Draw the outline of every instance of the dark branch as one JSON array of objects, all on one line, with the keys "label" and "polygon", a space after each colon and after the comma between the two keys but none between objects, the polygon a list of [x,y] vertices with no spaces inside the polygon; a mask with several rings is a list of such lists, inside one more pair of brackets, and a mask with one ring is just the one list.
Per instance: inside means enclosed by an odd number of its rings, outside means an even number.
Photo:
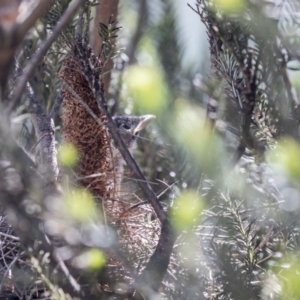
[{"label": "dark branch", "polygon": [[47,174],[48,179],[52,182],[53,180],[57,180],[59,172],[58,164],[56,154],[55,140],[54,131],[54,123],[51,117],[47,116],[39,101],[37,101],[36,97],[29,83],[27,83],[27,88],[30,100],[28,109],[31,115],[31,118],[34,125],[37,138],[40,142],[39,144],[40,148],[39,152],[42,160],[42,165],[46,167],[46,170],[44,170],[43,174]]},{"label": "dark branch", "polygon": [[[158,291],[168,267],[173,248],[177,237],[168,219],[166,219],[162,224],[161,232],[160,236],[159,241],[156,248],[147,265],[140,275],[138,282],[145,283],[154,291]],[[145,299],[140,295],[138,294],[135,299],[138,300]]]},{"label": "dark branch", "polygon": [[61,91],[60,90],[56,97],[54,103],[48,116],[53,119],[55,117],[59,110],[62,103],[63,98],[62,95]]},{"label": "dark branch", "polygon": [[[19,1],[7,1],[7,3],[1,3],[1,9],[5,11],[10,14],[11,19],[10,24],[0,21],[0,41],[1,39],[0,48],[0,82],[2,90],[2,100],[6,102],[4,91],[7,79],[14,57],[16,50],[23,40],[28,31],[33,27],[37,20],[45,14],[47,10],[50,6],[52,2],[51,0],[41,0],[39,1],[32,1],[26,4],[26,9],[23,5],[23,9],[19,11]],[[15,3],[8,3],[13,2]]]},{"label": "dark branch", "polygon": [[[52,118],[46,115],[45,111],[41,104],[41,102],[37,99],[31,86],[28,82],[26,85],[29,99],[27,106],[28,112],[30,113],[33,124],[35,128],[36,135],[40,149],[40,154],[42,161],[42,165],[47,167],[43,174],[44,176],[46,173],[49,180],[52,181],[57,179],[59,171],[58,166],[56,155],[55,139],[54,132],[54,124]],[[22,74],[22,71],[19,66],[18,61],[16,61],[16,74]]]},{"label": "dark branch", "polygon": [[149,184],[125,145],[117,130],[116,126],[107,110],[106,102],[103,94],[100,89],[99,83],[95,81],[94,89],[98,105],[100,109],[105,115],[107,119],[107,126],[112,137],[116,145],[134,176],[137,180],[138,184],[144,193],[147,199],[151,205],[161,223],[161,232],[159,241],[157,246],[146,267],[143,271],[140,277],[142,283],[146,282],[148,286],[150,286],[152,290],[157,291],[160,286],[167,269],[172,251],[176,238],[169,220],[166,215],[156,195]]}]

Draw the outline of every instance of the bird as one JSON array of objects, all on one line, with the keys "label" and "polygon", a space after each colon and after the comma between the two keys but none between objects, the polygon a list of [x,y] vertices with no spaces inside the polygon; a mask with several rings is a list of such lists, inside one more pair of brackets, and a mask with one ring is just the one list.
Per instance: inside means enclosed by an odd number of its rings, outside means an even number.
[{"label": "bird", "polygon": [[135,143],[141,131],[142,130],[148,125],[150,121],[154,119],[156,117],[153,115],[144,115],[142,116],[116,116],[112,117],[113,120],[120,134],[122,139],[127,147],[127,148],[131,148]]},{"label": "bird", "polygon": [[[125,145],[130,151],[134,150],[135,146],[136,146],[136,142],[140,133],[155,117],[154,115],[145,115],[141,116],[115,116],[112,118]],[[119,194],[121,190],[121,184],[122,178],[124,171],[124,165],[125,163],[121,154],[115,146],[113,142],[110,146],[112,151],[112,161],[113,165],[109,166],[114,170],[115,179],[115,192]]]}]

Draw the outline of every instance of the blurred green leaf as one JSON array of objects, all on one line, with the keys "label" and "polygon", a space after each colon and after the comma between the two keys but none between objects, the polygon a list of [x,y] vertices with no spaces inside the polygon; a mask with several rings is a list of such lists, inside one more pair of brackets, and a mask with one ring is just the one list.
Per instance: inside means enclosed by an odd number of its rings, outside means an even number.
[{"label": "blurred green leaf", "polygon": [[101,268],[105,265],[106,261],[106,259],[105,254],[101,251],[97,249],[91,249],[85,254],[87,255],[88,267],[92,270],[97,270]]},{"label": "blurred green leaf", "polygon": [[98,219],[99,217],[97,213],[97,209],[94,201],[92,196],[87,190],[79,189],[75,189],[67,194],[66,196],[65,203],[65,209],[68,214],[75,219],[82,222],[91,220],[92,219]]},{"label": "blurred green leaf", "polygon": [[297,257],[293,255],[289,255],[284,257],[280,260],[275,268],[277,271],[279,275],[279,279],[281,284],[281,293],[282,299],[300,299],[300,288],[299,284],[300,280],[300,264]]},{"label": "blurred green leaf", "polygon": [[71,167],[75,165],[77,163],[78,159],[78,154],[76,149],[74,145],[70,143],[64,143],[60,148],[58,154],[58,158],[61,164],[62,164],[65,166]]},{"label": "blurred green leaf", "polygon": [[133,97],[134,103],[144,111],[148,113],[152,113],[156,115],[160,114],[165,110],[167,103],[167,95],[163,78],[158,68],[150,66],[139,66],[135,65],[128,68],[127,74],[125,80],[127,84],[128,90],[129,95]]},{"label": "blurred green leaf", "polygon": [[218,142],[211,130],[204,124],[206,116],[204,110],[198,107],[189,104],[188,100],[182,99],[177,99],[175,109],[174,120],[175,122],[171,129],[177,140],[189,153],[196,164],[205,172],[210,173],[214,170],[215,166],[219,159],[218,149],[219,147]]},{"label": "blurred green leaf", "polygon": [[298,71],[288,71],[288,75],[292,84],[292,85],[296,90],[298,95],[300,91],[300,72]]},{"label": "blurred green leaf", "polygon": [[273,162],[275,166],[278,171],[283,171],[291,177],[295,179],[300,179],[300,163],[299,159],[300,155],[300,145],[293,139],[288,138],[280,140],[276,149],[269,152],[269,157],[272,163]]},{"label": "blurred green leaf", "polygon": [[191,230],[191,229],[195,223],[195,221],[199,216],[204,206],[203,201],[199,194],[196,191],[190,190],[185,191],[177,198],[173,207],[171,221],[175,229],[180,232],[184,230]]},{"label": "blurred green leaf", "polygon": [[105,266],[106,262],[106,257],[104,253],[101,250],[93,248],[81,254],[75,258],[74,257],[73,263],[77,268],[86,269],[90,269],[91,271],[95,271],[100,269]]},{"label": "blurred green leaf", "polygon": [[237,13],[242,11],[245,7],[245,1],[243,0],[213,0],[214,7],[217,9],[221,9],[223,12],[228,13]]}]

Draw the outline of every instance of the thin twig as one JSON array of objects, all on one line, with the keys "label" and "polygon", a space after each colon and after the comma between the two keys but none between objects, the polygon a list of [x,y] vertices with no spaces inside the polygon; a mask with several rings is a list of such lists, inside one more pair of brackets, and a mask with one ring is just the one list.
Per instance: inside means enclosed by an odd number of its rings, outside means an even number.
[{"label": "thin twig", "polygon": [[9,101],[6,86],[8,75],[14,58],[15,52],[29,30],[33,27],[37,20],[45,14],[53,2],[50,0],[39,0],[34,1],[27,1],[26,5],[23,5],[23,9],[20,9],[20,1],[1,1],[1,10],[11,15],[10,20],[3,20],[1,15],[0,30],[0,77],[1,95],[2,101],[8,103]]},{"label": "thin twig", "polygon": [[43,134],[35,144],[34,144],[30,150],[30,152],[32,152],[36,146],[40,143],[43,138],[49,134],[50,133],[47,133]]},{"label": "thin twig", "polygon": [[3,276],[3,279],[0,285],[0,292],[2,292],[3,285],[5,284],[5,279],[7,275],[11,270],[12,266],[16,263],[19,258],[20,255],[19,254],[15,256],[13,260],[7,268],[5,272],[2,276]]},{"label": "thin twig", "polygon": [[12,235],[6,234],[2,232],[0,232],[0,236],[6,237],[12,240],[19,241],[21,240],[17,237]]},{"label": "thin twig", "polygon": [[61,91],[60,90],[56,97],[55,101],[48,116],[53,119],[56,115],[59,110],[60,107],[63,99]]}]

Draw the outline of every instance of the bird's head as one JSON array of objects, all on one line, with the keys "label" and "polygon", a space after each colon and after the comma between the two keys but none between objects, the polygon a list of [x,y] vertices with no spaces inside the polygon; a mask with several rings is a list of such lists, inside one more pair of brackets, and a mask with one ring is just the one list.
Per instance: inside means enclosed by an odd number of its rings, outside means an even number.
[{"label": "bird's head", "polygon": [[134,145],[135,140],[136,141],[141,130],[145,128],[148,123],[153,119],[156,117],[153,115],[145,115],[143,116],[117,116],[113,117],[113,121],[114,121],[123,140],[126,146],[129,148]]}]

